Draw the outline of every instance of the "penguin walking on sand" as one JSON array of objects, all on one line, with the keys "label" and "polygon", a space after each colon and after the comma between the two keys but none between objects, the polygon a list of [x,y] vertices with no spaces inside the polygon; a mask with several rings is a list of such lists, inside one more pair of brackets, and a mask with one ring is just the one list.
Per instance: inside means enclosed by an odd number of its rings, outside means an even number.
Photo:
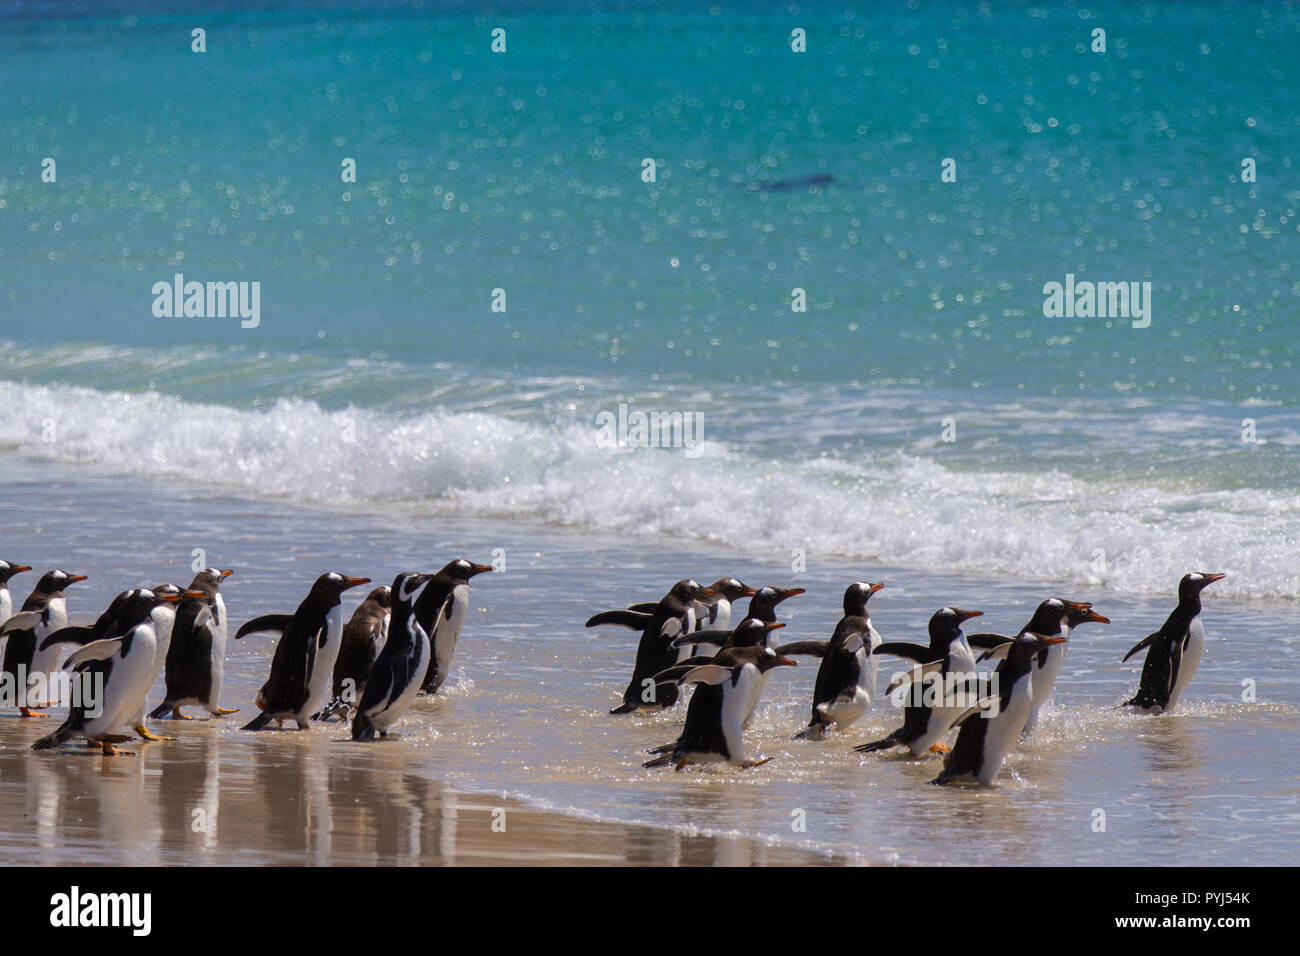
[{"label": "penguin walking on sand", "polygon": [[158,594],[149,589],[137,589],[120,596],[117,616],[105,626],[111,636],[89,642],[73,653],[64,664],[64,668],[79,674],[89,674],[101,683],[93,705],[82,704],[71,708],[65,721],[57,730],[33,744],[33,750],[52,750],[76,735],[100,744],[105,756],[130,755],[130,751],[118,751],[113,744],[129,739],[130,734],[121,732],[121,728],[142,710],[154,670],[157,649],[154,612],[161,603],[174,604],[180,599],[177,593]]},{"label": "penguin walking on sand", "polygon": [[674,647],[672,642],[678,637],[694,632],[694,601],[712,596],[711,591],[688,578],[675,583],[670,591],[656,604],[653,612],[641,618],[642,612],[632,610],[603,612],[588,619],[586,626],[591,627],[609,624],[633,627],[641,631],[633,674],[623,694],[623,703],[609,712],[613,714],[623,714],[641,710],[656,710],[669,708],[677,702],[679,695],[678,685],[674,681],[658,685],[654,679],[656,675],[677,663],[689,649]]},{"label": "penguin walking on sand", "polygon": [[9,580],[15,575],[31,570],[31,567],[0,559],[0,625],[4,624],[13,612],[13,601],[9,586]]},{"label": "penguin walking on sand", "polygon": [[365,685],[372,668],[387,639],[390,624],[391,606],[391,588],[386,584],[373,589],[363,602],[357,607],[343,630],[342,642],[333,673],[331,701],[315,719],[328,720],[336,717],[345,718],[364,694]]},{"label": "penguin walking on sand", "polygon": [[940,774],[929,783],[940,785],[956,782],[976,782],[986,785],[993,783],[1005,758],[1015,744],[1030,713],[1033,700],[1033,671],[1035,659],[1043,650],[1064,644],[1067,638],[1060,635],[1046,636],[1040,633],[1024,632],[1007,646],[1005,658],[995,670],[990,687],[996,689],[996,695],[974,703],[958,721],[960,728],[956,742]]},{"label": "penguin walking on sand", "polygon": [[[679,771],[690,763],[708,763],[725,762],[741,768],[750,768],[767,762],[772,758],[748,759],[745,753],[743,734],[743,719],[753,708],[762,688],[759,678],[778,666],[797,666],[794,661],[780,655],[761,641],[757,644],[727,647],[706,662],[677,665],[656,676],[660,682],[699,683],[721,689],[717,708],[693,707],[689,709],[685,729],[676,742],[650,752],[656,755],[644,763],[645,768],[675,765]],[[747,619],[738,628],[776,629],[784,625]]]},{"label": "penguin walking on sand", "polygon": [[395,578],[390,590],[392,610],[384,644],[368,673],[352,725],[352,740],[373,740],[376,733],[385,738],[390,727],[403,717],[420,692],[431,661],[431,639],[417,612],[422,594],[436,578],[434,574],[405,572]]},{"label": "penguin walking on sand", "polygon": [[[1091,604],[1052,597],[1040,603],[1029,621],[1015,637],[1028,634],[1046,637],[1057,636],[1068,639],[1071,627],[1087,622],[1109,623],[1109,619],[1093,611]],[[1034,657],[1031,671],[1033,695],[1029,715],[1022,733],[1028,735],[1036,729],[1039,713],[1053,688],[1064,661],[1066,645],[1065,641],[1050,645],[1044,645]],[[1015,639],[997,634],[970,634],[967,639],[973,648],[984,650],[977,662],[990,658],[1005,658]]]},{"label": "penguin walking on sand", "polygon": [[878,660],[873,654],[883,641],[870,620],[866,605],[871,596],[884,586],[880,583],[855,582],[846,589],[843,600],[843,614],[829,642],[806,641],[780,647],[781,654],[809,653],[822,658],[815,683],[810,723],[795,739],[821,740],[829,730],[843,730],[858,720],[870,707],[876,687]]},{"label": "penguin walking on sand", "polygon": [[469,603],[469,580],[477,575],[493,571],[492,566],[476,564],[459,558],[449,563],[436,574],[422,593],[417,613],[428,615],[421,618],[428,632],[432,646],[432,658],[421,688],[422,692],[431,695],[436,693],[448,676],[456,647],[468,613]]},{"label": "penguin walking on sand", "polygon": [[10,616],[0,627],[0,637],[8,637],[0,672],[18,692],[20,714],[24,718],[42,718],[48,716],[37,709],[45,704],[30,701],[28,694],[28,680],[40,674],[48,684],[48,675],[56,663],[58,651],[57,645],[41,652],[39,645],[51,634],[67,626],[68,621],[64,589],[74,583],[86,580],[86,575],[70,574],[61,570],[51,570],[41,577],[19,612]]},{"label": "penguin walking on sand", "polygon": [[318,578],[293,615],[273,614],[254,618],[240,627],[235,636],[236,641],[252,633],[276,632],[280,634],[272,663],[270,676],[259,692],[257,700],[262,712],[241,729],[252,731],[261,730],[272,720],[294,719],[299,730],[307,730],[313,714],[320,710],[328,696],[333,668],[341,641],[341,595],[347,589],[371,582],[368,578],[346,576],[336,572],[328,572]]},{"label": "penguin walking on sand", "polygon": [[[904,642],[884,642],[875,649],[874,654],[891,654],[909,659],[921,665],[885,689],[888,695],[910,680],[915,684],[906,694],[911,702],[904,705],[904,725],[886,737],[854,748],[858,753],[868,753],[906,745],[914,756],[921,756],[930,751],[940,753],[950,750],[940,739],[967,710],[962,703],[980,690],[968,685],[978,681],[973,654],[961,628],[963,621],[980,616],[982,612],[946,607],[934,613],[928,624],[930,642],[928,646]],[[928,682],[941,693],[924,694],[922,685]]]},{"label": "penguin walking on sand", "polygon": [[1180,580],[1178,604],[1159,630],[1145,638],[1131,649],[1124,657],[1124,662],[1144,648],[1148,649],[1137,693],[1123,706],[1134,706],[1155,714],[1171,712],[1178,704],[1196,671],[1204,651],[1205,633],[1201,617],[1201,593],[1205,587],[1225,577],[1222,573],[1193,572],[1186,575]]},{"label": "penguin walking on sand", "polygon": [[227,610],[220,588],[223,581],[234,573],[231,569],[206,568],[196,574],[179,606],[165,662],[165,693],[163,701],[149,714],[151,718],[191,719],[180,710],[185,705],[201,706],[215,717],[236,713],[238,709],[221,707],[218,702],[222,688],[228,631]]}]

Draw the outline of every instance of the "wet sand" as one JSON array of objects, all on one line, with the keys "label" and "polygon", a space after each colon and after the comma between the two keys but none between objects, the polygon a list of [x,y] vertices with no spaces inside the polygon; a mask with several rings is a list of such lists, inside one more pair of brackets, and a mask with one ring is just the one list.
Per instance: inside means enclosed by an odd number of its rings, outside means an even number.
[{"label": "wet sand", "polygon": [[157,722],[154,730],[179,737],[173,742],[126,744],[136,756],[110,758],[74,743],[55,753],[33,753],[29,744],[55,726],[54,721],[0,717],[0,865],[462,865],[661,866],[846,864],[845,857],[725,835],[692,834],[664,828],[590,820],[491,795],[464,793],[412,770],[400,740],[360,746],[344,739],[339,725],[319,725],[309,732],[269,732],[234,741],[222,735],[238,716],[221,721]]}]

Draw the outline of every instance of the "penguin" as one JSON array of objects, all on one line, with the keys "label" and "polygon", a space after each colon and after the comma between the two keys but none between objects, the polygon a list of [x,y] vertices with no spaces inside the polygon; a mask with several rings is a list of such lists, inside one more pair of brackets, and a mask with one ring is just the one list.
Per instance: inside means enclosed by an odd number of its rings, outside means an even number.
[{"label": "penguin", "polygon": [[[868,753],[906,745],[914,756],[923,756],[927,751],[941,753],[950,749],[939,740],[965,712],[965,708],[949,702],[950,692],[961,688],[965,691],[958,697],[967,697],[976,690],[965,685],[977,679],[974,657],[960,625],[965,621],[980,616],[983,612],[944,607],[931,616],[928,627],[930,642],[928,647],[906,642],[884,642],[875,649],[873,655],[888,654],[904,657],[920,664],[908,677],[890,685],[885,694],[890,694],[909,679],[916,681],[916,686],[907,693],[913,702],[904,706],[904,725],[886,737],[854,748],[858,753]],[[944,691],[944,698],[933,705],[917,699],[924,678],[937,679]]]},{"label": "penguin", "polygon": [[356,609],[343,630],[342,642],[333,673],[331,701],[315,719],[329,720],[337,715],[345,716],[363,696],[366,682],[372,667],[387,639],[390,623],[391,601],[391,588],[387,584],[375,588]]},{"label": "penguin", "polygon": [[0,671],[19,692],[20,713],[23,718],[41,718],[49,716],[35,708],[45,704],[34,704],[28,698],[26,680],[37,674],[48,675],[56,661],[57,646],[41,652],[37,647],[51,634],[66,626],[68,622],[64,589],[70,585],[87,579],[85,575],[71,574],[61,570],[52,570],[42,576],[18,613],[10,616],[0,627],[0,637],[8,637]]},{"label": "penguin", "polygon": [[969,709],[956,723],[960,724],[957,740],[940,774],[930,784],[941,785],[956,782],[976,782],[986,785],[993,783],[1005,758],[1017,740],[1029,716],[1033,701],[1033,673],[1036,658],[1044,650],[1064,644],[1067,637],[1026,631],[1015,638],[1007,648],[1006,655],[995,670],[990,687],[996,690],[996,695],[973,703]]},{"label": "penguin", "polygon": [[878,661],[873,655],[882,640],[869,618],[866,605],[871,596],[883,587],[882,583],[855,582],[846,589],[843,599],[843,614],[829,642],[812,641],[783,646],[777,650],[783,655],[802,652],[822,657],[815,684],[810,723],[795,739],[821,740],[829,730],[843,730],[858,720],[870,707],[876,686]]},{"label": "penguin", "polygon": [[[1039,604],[1029,622],[1022,628],[1017,637],[1027,634],[1068,637],[1072,620],[1079,624],[1090,621],[1109,624],[1109,619],[1094,612],[1091,604],[1052,597]],[[1022,733],[1027,736],[1036,729],[1039,713],[1054,686],[1064,660],[1066,644],[1062,643],[1043,647],[1034,658],[1032,669],[1033,695],[1030,713]],[[989,648],[980,656],[979,662],[991,657],[1004,657],[1015,639],[995,634],[968,634],[968,641],[974,648]]]},{"label": "penguin", "polygon": [[0,625],[4,624],[13,612],[13,604],[12,597],[8,584],[9,580],[17,574],[32,570],[30,566],[19,564],[0,559]]},{"label": "penguin", "polygon": [[[673,765],[681,771],[687,764],[725,762],[741,768],[751,768],[768,762],[771,758],[748,759],[745,754],[743,735],[743,718],[754,706],[753,698],[761,692],[761,676],[780,666],[796,666],[796,662],[780,655],[762,641],[753,645],[728,647],[706,662],[677,665],[655,676],[661,682],[698,683],[720,688],[721,694],[718,708],[691,708],[682,735],[673,743],[651,752],[656,755],[642,765],[648,768]],[[773,630],[783,625],[748,619],[739,626]]]},{"label": "penguin", "polygon": [[[802,588],[785,589],[781,588],[764,587],[757,590],[751,598],[746,619],[752,618],[763,623],[771,623],[776,621],[776,607],[787,599],[806,593]],[[735,635],[718,629],[709,629],[682,636],[672,642],[675,647],[688,646],[698,652],[720,650],[729,644],[735,646]],[[758,702],[770,676],[769,671],[763,671],[759,679],[759,692],[753,696],[751,708],[744,718],[744,726],[746,730],[751,725]],[[803,642],[772,648],[780,654],[791,655],[810,653]],[[716,697],[721,693],[717,688],[707,684],[697,689],[695,696]],[[761,636],[765,646],[771,646],[772,637],[769,631]]]},{"label": "penguin", "polygon": [[78,673],[91,673],[101,682],[93,710],[84,705],[72,707],[64,722],[57,730],[33,743],[34,751],[53,749],[75,736],[81,736],[100,744],[105,756],[131,755],[130,751],[117,750],[114,744],[130,738],[119,730],[136,713],[142,711],[153,671],[157,649],[154,612],[160,603],[176,604],[179,594],[158,594],[150,589],[137,589],[121,595],[117,615],[105,628],[111,636],[89,642],[73,653],[63,667]]},{"label": "penguin", "polygon": [[[679,696],[678,683],[656,684],[653,676],[677,663],[689,654],[690,646],[674,647],[672,642],[680,635],[689,634],[694,630],[694,602],[703,598],[712,598],[712,592],[690,579],[681,579],[655,606],[655,610],[640,624],[641,636],[638,646],[633,674],[623,694],[623,703],[609,712],[613,714],[623,714],[641,710],[667,709],[677,702]],[[587,621],[589,627],[612,622],[606,619],[615,612],[602,612]],[[629,610],[627,614],[643,613]]]},{"label": "penguin", "polygon": [[179,606],[170,645],[166,653],[164,700],[148,715],[153,719],[191,719],[180,708],[187,705],[203,706],[213,718],[237,713],[238,708],[225,708],[218,705],[222,688],[228,631],[227,611],[220,589],[221,583],[234,573],[233,569],[206,568],[196,574]]},{"label": "penguin", "polygon": [[696,602],[695,610],[695,629],[716,628],[726,630],[731,628],[731,614],[733,603],[743,597],[752,597],[757,594],[757,590],[744,584],[733,576],[720,579],[706,588],[712,595]]},{"label": "penguin", "polygon": [[1192,572],[1180,580],[1178,604],[1159,630],[1145,638],[1131,649],[1122,660],[1127,660],[1144,648],[1149,648],[1142,671],[1138,692],[1123,706],[1135,706],[1149,713],[1159,714],[1172,711],[1180,701],[1198,666],[1204,650],[1205,634],[1201,616],[1201,593],[1204,588],[1226,576],[1221,573]]},{"label": "penguin", "polygon": [[[385,641],[365,680],[365,688],[358,704],[351,728],[353,740],[373,740],[376,732],[384,738],[390,726],[402,718],[421,691],[431,658],[431,640],[425,625],[416,612],[422,594],[437,577],[430,573],[404,572],[395,578],[390,590],[392,610]],[[433,620],[443,620],[441,614]]]},{"label": "penguin", "polygon": [[431,695],[436,693],[448,676],[454,652],[468,612],[469,604],[469,580],[476,575],[493,571],[491,565],[480,565],[459,559],[449,563],[435,575],[421,594],[421,607],[417,609],[429,634],[432,647],[432,658],[421,688],[422,692]]},{"label": "penguin", "polygon": [[341,594],[348,589],[371,582],[368,578],[346,576],[336,572],[329,572],[320,576],[293,615],[271,614],[252,619],[240,627],[235,636],[236,641],[252,633],[279,632],[280,636],[273,659],[270,676],[259,692],[258,703],[263,711],[241,729],[260,731],[272,720],[294,719],[299,730],[307,730],[312,715],[321,709],[329,693],[333,667],[341,641]]}]

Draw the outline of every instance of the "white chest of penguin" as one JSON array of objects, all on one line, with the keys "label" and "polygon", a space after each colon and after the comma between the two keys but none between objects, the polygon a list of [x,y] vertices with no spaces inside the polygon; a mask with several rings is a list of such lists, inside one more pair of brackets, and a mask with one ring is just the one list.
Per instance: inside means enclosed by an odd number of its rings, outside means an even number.
[{"label": "white chest of penguin", "polygon": [[445,677],[457,644],[458,639],[468,614],[469,598],[469,589],[467,585],[457,585],[452,591],[449,611],[442,626],[436,628],[434,653],[438,663],[439,673]]}]

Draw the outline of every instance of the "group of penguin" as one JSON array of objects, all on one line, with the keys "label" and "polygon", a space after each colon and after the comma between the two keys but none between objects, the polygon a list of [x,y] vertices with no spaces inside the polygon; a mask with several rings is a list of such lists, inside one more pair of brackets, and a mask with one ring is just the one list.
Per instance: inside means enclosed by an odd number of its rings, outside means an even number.
[{"label": "group of penguin", "polygon": [[[646,767],[722,762],[748,769],[772,759],[747,759],[744,736],[772,670],[797,663],[790,658],[802,655],[820,658],[808,726],[795,737],[820,741],[829,731],[844,731],[867,712],[876,693],[878,655],[893,655],[911,664],[885,691],[902,705],[903,725],[884,738],[855,747],[861,754],[906,747],[912,755],[944,754],[944,769],[931,783],[993,783],[1010,749],[1036,729],[1040,712],[1059,674],[1073,630],[1088,622],[1111,623],[1088,603],[1049,598],[1040,603],[1028,623],[1015,635],[964,632],[963,625],[983,612],[944,606],[929,619],[927,644],[883,640],[868,615],[867,602],[884,585],[855,581],[844,591],[843,614],[829,640],[776,643],[776,606],[805,590],[767,587],[754,589],[729,576],[705,587],[690,579],[678,581],[661,600],[598,613],[585,622],[587,627],[619,626],[641,631],[634,671],[615,714],[662,710],[677,704],[683,684],[696,684],[679,738],[651,750]],[[1138,690],[1125,704],[1154,714],[1174,710],[1200,663],[1206,639],[1201,617],[1201,591],[1224,574],[1192,572],[1180,579],[1177,606],[1160,628],[1132,648],[1122,660],[1147,650]],[[748,614],[733,629],[730,624],[734,602],[749,598]],[[993,671],[976,671],[977,662],[998,660]],[[958,735],[950,748],[942,739],[955,727]]]},{"label": "group of penguin", "polygon": [[[17,689],[21,717],[47,717],[30,697],[33,678],[64,670],[95,689],[92,700],[74,700],[60,728],[33,744],[35,750],[50,750],[78,737],[101,746],[104,755],[130,754],[114,746],[136,735],[145,740],[172,740],[152,733],[145,724],[146,698],[158,675],[165,672],[165,697],[148,717],[186,719],[182,706],[201,706],[215,718],[238,712],[219,705],[228,631],[226,609],[219,585],[234,572],[210,567],[198,572],[187,589],[168,584],[122,591],[91,626],[69,626],[64,590],[87,576],[54,569],[44,574],[16,614],[9,586],[10,578],[32,567],[0,559],[0,640],[5,642],[0,680]],[[493,568],[457,559],[437,572],[402,572],[391,585],[374,588],[343,626],[341,594],[371,580],[332,572],[321,575],[293,614],[266,614],[249,620],[233,635],[279,634],[269,677],[256,696],[260,713],[242,729],[254,731],[290,720],[303,730],[314,720],[344,719],[351,710],[353,740],[385,736],[421,693],[434,694],[446,678],[468,609],[470,579]]]}]

